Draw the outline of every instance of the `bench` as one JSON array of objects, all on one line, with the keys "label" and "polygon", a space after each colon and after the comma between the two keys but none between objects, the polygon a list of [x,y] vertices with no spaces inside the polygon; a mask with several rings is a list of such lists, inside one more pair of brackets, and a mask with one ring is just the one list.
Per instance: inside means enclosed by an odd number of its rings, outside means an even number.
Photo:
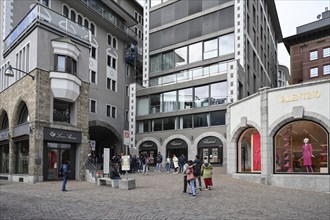
[{"label": "bench", "polygon": [[102,177],[101,178],[97,178],[98,186],[106,185],[110,185],[113,188],[118,188],[119,184],[119,180],[117,179],[113,179]]}]

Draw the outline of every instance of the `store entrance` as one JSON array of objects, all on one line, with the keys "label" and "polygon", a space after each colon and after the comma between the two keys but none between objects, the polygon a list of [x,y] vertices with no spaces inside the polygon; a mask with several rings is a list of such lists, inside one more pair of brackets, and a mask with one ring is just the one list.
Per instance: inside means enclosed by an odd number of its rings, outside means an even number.
[{"label": "store entrance", "polygon": [[62,164],[66,161],[70,161],[70,171],[71,169],[70,177],[74,176],[73,172],[71,171],[74,171],[74,161],[71,160],[74,158],[72,150],[71,144],[57,143],[47,143],[47,162],[48,166],[47,173],[47,180],[57,180],[58,178],[58,173],[60,169]]}]

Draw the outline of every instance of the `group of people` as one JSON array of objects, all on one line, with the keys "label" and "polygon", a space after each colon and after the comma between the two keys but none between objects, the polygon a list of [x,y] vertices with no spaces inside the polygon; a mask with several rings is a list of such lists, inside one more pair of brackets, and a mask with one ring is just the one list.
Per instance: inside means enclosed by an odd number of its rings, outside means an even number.
[{"label": "group of people", "polygon": [[194,161],[190,160],[185,163],[183,167],[183,178],[184,182],[183,193],[187,193],[187,187],[189,184],[189,194],[192,194],[193,197],[196,197],[197,181],[198,179],[199,190],[202,191],[202,185],[201,178],[203,178],[205,187],[205,190],[211,190],[213,185],[212,177],[213,173],[212,171],[213,169],[212,165],[208,162],[207,158],[205,157],[203,162],[200,161],[197,155],[196,156]]}]

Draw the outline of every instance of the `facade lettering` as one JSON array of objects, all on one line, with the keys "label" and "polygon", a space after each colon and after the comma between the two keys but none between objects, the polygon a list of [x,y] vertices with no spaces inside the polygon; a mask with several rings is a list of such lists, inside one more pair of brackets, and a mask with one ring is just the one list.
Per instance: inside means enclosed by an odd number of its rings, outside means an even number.
[{"label": "facade lettering", "polygon": [[279,99],[281,103],[292,102],[296,101],[312,99],[316,98],[320,98],[321,94],[320,91],[312,91],[310,92],[295,93],[293,94],[284,96],[280,96],[280,98]]}]

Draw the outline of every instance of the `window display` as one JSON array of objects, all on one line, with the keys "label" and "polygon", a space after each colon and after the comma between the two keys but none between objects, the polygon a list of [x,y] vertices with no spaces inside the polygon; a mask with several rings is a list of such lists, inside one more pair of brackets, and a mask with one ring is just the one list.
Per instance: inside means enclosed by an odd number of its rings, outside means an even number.
[{"label": "window display", "polygon": [[328,134],[321,126],[313,122],[303,120],[305,121],[295,121],[284,126],[275,136],[275,154],[274,158],[275,162],[275,173],[328,173],[328,162],[327,158],[328,146],[327,139],[328,141]]}]

